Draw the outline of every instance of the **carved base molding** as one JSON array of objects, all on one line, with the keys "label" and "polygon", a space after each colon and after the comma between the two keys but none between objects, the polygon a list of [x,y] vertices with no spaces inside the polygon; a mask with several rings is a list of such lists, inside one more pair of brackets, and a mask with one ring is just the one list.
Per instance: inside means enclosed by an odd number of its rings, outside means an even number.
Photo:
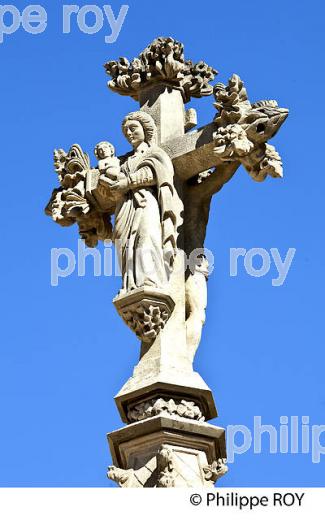
[{"label": "carved base molding", "polygon": [[216,481],[227,472],[225,440],[225,430],[206,423],[188,419],[160,416],[140,421],[108,434],[108,438],[114,465],[109,467],[107,476],[116,482],[122,487],[213,487]]},{"label": "carved base molding", "polygon": [[[142,420],[146,418],[153,417],[160,414],[176,416],[200,421],[205,420],[209,420],[218,416],[212,393],[210,389],[196,372],[183,373],[180,371],[170,371],[168,374],[160,373],[156,376],[148,379],[142,378],[131,377],[123,387],[115,398],[116,403],[122,419],[126,423]],[[173,383],[176,380],[178,384]]]}]

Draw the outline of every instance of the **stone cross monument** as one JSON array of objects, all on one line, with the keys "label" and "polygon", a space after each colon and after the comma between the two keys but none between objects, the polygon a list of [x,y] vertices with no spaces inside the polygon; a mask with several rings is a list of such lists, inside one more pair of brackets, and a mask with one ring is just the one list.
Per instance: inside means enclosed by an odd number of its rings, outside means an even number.
[{"label": "stone cross monument", "polygon": [[[122,288],[113,301],[120,316],[141,342],[140,359],[129,379],[115,397],[120,415],[126,426],[107,435],[114,465],[109,467],[108,476],[123,487],[178,487],[211,486],[227,471],[226,462],[225,430],[206,422],[217,416],[216,406],[210,389],[197,372],[193,371],[193,360],[200,341],[207,303],[208,258],[203,248],[211,198],[230,180],[241,163],[255,181],[263,181],[267,176],[282,177],[282,164],[279,154],[267,141],[274,136],[288,115],[288,109],[279,108],[275,100],[266,100],[250,103],[241,78],[233,74],[227,85],[219,83],[211,85],[217,72],[202,61],[196,64],[184,58],[183,45],[174,39],[160,37],[155,40],[132,62],[124,58],[104,64],[110,79],[108,86],[114,92],[131,97],[140,103],[140,110],[127,114],[122,123],[122,130],[133,150],[117,158],[113,144],[105,140],[95,146],[96,166],[91,166],[89,156],[75,143],[67,153],[61,149],[54,151],[54,161],[60,184],[53,192],[45,212],[61,225],[68,226],[77,223],[81,237],[89,247],[95,247],[99,240],[113,240],[117,251],[122,275]],[[196,110],[184,107],[191,99],[214,94],[216,113],[214,120],[206,126],[193,130],[197,123]]]}]

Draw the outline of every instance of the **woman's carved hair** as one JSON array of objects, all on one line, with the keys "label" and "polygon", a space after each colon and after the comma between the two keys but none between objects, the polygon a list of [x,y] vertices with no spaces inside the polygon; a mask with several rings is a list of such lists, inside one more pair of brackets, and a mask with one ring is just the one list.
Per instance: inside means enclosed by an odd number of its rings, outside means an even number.
[{"label": "woman's carved hair", "polygon": [[127,121],[134,120],[140,122],[143,128],[145,136],[145,142],[149,145],[156,144],[157,138],[157,128],[155,123],[153,119],[150,115],[145,112],[141,111],[130,112],[123,120],[122,125],[122,130],[125,136],[125,125]]}]

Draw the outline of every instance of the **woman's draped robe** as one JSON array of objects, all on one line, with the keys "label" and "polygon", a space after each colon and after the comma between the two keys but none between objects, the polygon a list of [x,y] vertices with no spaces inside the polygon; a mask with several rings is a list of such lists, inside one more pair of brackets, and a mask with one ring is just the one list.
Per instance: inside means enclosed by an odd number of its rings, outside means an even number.
[{"label": "woman's draped robe", "polygon": [[129,191],[123,195],[116,207],[113,239],[117,250],[123,279],[122,292],[127,292],[136,288],[147,286],[162,287],[167,283],[173,264],[176,252],[177,229],[181,223],[182,204],[175,189],[173,180],[174,172],[172,163],[168,155],[159,146],[151,146],[142,154],[134,154],[128,158],[120,170],[127,176],[130,182]]}]

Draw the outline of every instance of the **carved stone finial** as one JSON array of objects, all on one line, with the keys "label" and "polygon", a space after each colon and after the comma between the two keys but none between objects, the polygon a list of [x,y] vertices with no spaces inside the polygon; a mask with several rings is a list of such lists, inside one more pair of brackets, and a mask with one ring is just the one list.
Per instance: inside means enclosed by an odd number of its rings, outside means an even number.
[{"label": "carved stone finial", "polygon": [[216,156],[224,162],[240,161],[254,180],[259,182],[264,180],[268,174],[273,177],[282,177],[282,164],[281,159],[274,147],[265,142],[275,135],[288,115],[288,109],[280,108],[275,100],[264,100],[251,104],[248,99],[246,90],[241,79],[237,75],[233,75],[230,79],[227,86],[219,82],[214,88],[214,94],[216,101],[214,105],[218,110],[214,121],[219,126],[213,136],[215,145],[214,152]]},{"label": "carved stone finial", "polygon": [[109,61],[104,66],[108,75],[112,78],[108,83],[110,89],[122,95],[128,95],[138,101],[140,91],[156,83],[162,83],[178,89],[182,92],[184,102],[188,102],[193,97],[198,98],[212,94],[213,88],[209,83],[214,79],[217,71],[202,61],[195,64],[184,58],[184,49],[183,44],[170,37],[160,37],[156,39],[130,63],[125,57],[119,59],[119,61]]},{"label": "carved stone finial", "polygon": [[112,235],[112,228],[109,212],[98,211],[98,208],[91,204],[91,200],[88,195],[87,185],[89,184],[89,178],[93,172],[91,168],[88,154],[84,152],[78,144],[73,144],[67,154],[63,149],[54,150],[54,166],[60,183],[60,187],[53,190],[50,200],[45,209],[45,213],[53,218],[54,221],[62,226],[69,226],[75,223],[78,223],[80,237],[84,240],[87,246],[91,247],[95,247],[99,240],[111,239]]}]

